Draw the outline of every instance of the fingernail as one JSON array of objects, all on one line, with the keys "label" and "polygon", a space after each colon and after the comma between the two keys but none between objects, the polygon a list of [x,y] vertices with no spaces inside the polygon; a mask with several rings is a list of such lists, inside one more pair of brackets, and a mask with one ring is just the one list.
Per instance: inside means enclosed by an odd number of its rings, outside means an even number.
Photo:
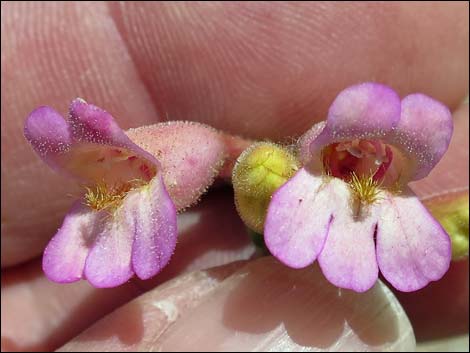
[{"label": "fingernail", "polygon": [[349,291],[340,290],[327,282],[316,265],[304,270],[292,270],[282,265],[272,258],[268,257],[256,261],[244,267],[228,278],[203,302],[196,307],[190,314],[179,320],[161,338],[157,346],[160,350],[185,350],[190,349],[218,351],[236,351],[358,350],[396,350],[413,349],[415,345],[413,332],[405,313],[391,292],[381,282],[366,293],[360,294]]},{"label": "fingernail", "polygon": [[[381,350],[411,350],[415,348],[415,340],[409,321],[395,298],[383,284],[379,283],[369,291],[361,294],[338,289],[327,282],[316,265],[304,270],[290,270],[269,256],[248,264],[224,279],[224,275],[214,280],[214,273],[197,272],[169,282],[163,287],[140,297],[103,320],[62,349],[67,351],[109,349],[126,350],[189,351],[262,351]],[[136,327],[136,323],[125,319],[135,317],[129,310],[138,310],[142,313],[140,334],[136,334],[133,340],[111,332],[119,327],[126,332],[132,327]]]}]

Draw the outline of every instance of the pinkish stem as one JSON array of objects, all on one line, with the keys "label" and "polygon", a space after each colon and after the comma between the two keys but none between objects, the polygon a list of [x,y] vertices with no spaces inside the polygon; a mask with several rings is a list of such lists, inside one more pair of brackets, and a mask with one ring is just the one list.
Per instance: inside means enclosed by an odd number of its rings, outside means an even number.
[{"label": "pinkish stem", "polygon": [[246,139],[239,136],[231,135],[227,133],[221,132],[222,138],[224,143],[226,147],[226,157],[223,166],[220,171],[217,177],[224,182],[230,182],[232,174],[232,171],[237,159],[242,152],[252,144],[255,142],[254,140]]}]

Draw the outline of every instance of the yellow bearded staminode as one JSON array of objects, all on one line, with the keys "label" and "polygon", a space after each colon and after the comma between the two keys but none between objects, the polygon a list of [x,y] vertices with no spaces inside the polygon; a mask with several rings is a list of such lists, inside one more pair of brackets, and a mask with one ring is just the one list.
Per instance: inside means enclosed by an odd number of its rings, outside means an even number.
[{"label": "yellow bearded staminode", "polygon": [[353,194],[354,198],[361,203],[369,205],[379,200],[381,191],[380,184],[378,181],[374,180],[372,175],[368,176],[359,176],[355,173],[352,173],[350,181],[348,182]]},{"label": "yellow bearded staminode", "polygon": [[287,149],[275,144],[267,142],[261,142],[253,145],[241,154],[233,170],[232,179],[235,196],[235,202],[239,215],[248,227],[259,233],[263,233],[264,222],[267,210],[273,193],[291,177],[298,169],[299,163],[293,154],[288,151]]},{"label": "yellow bearded staminode", "polygon": [[84,186],[86,192],[84,196],[85,204],[86,205],[91,208],[98,211],[103,209],[114,210],[121,202],[129,192],[146,184],[142,179],[136,179],[116,186],[110,186],[103,181],[91,187]]}]

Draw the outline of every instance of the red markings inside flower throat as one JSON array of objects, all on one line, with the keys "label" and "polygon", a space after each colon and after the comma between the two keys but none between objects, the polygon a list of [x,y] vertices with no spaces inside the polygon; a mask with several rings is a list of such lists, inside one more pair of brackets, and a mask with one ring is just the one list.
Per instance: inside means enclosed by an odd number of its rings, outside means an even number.
[{"label": "red markings inside flower throat", "polygon": [[387,145],[378,140],[366,140],[354,139],[356,140],[331,144],[323,149],[322,156],[323,167],[327,174],[347,181],[351,180],[353,175],[360,177],[372,177],[373,180],[379,182],[383,179],[393,159],[393,153],[391,148]]}]

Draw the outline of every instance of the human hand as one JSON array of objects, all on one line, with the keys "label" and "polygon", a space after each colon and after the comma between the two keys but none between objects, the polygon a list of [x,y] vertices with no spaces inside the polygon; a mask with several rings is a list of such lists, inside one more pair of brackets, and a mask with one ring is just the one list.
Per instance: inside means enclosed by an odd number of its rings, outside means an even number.
[{"label": "human hand", "polygon": [[[386,345],[394,349],[412,346],[412,332],[405,316],[395,306],[396,300],[379,287],[365,297],[353,296],[344,302],[334,300],[333,289],[322,283],[317,269],[296,272],[280,267],[270,258],[210,271],[209,277],[199,274],[185,275],[163,286],[154,286],[187,271],[206,268],[250,257],[254,251],[233,209],[231,193],[222,191],[207,196],[199,207],[181,216],[183,233],[170,266],[152,282],[135,282],[110,290],[96,290],[84,282],[66,286],[50,283],[41,275],[37,258],[58,226],[72,200],[66,196],[74,191],[71,183],[47,169],[33,154],[22,135],[25,116],[36,106],[46,104],[60,109],[77,95],[111,111],[123,127],[133,127],[168,119],[185,119],[201,121],[227,131],[251,137],[286,139],[298,136],[315,121],[322,120],[332,99],[345,85],[368,80],[383,81],[404,95],[410,92],[423,92],[440,100],[456,111],[456,134],[450,151],[432,176],[422,181],[420,197],[468,185],[468,144],[468,106],[457,109],[468,87],[468,5],[363,4],[220,4],[78,3],[2,4],[2,164],[2,267],[22,264],[4,271],[2,282],[2,343],[5,349],[55,349],[121,304],[148,290],[147,295],[139,297],[69,343],[69,349],[99,350],[111,346],[120,349],[175,349],[183,347],[222,349],[279,349],[281,342],[324,348],[337,343],[352,349],[357,345]],[[448,311],[468,313],[468,279],[452,277],[453,293],[462,293],[463,300],[451,302]],[[342,325],[352,309],[362,313],[360,319],[350,323],[353,339],[341,336]],[[395,320],[400,330],[390,330],[382,321]],[[431,292],[427,307],[429,311],[439,298]],[[324,310],[326,305],[335,315],[326,321]],[[466,273],[468,265],[459,264],[454,272]],[[452,318],[465,326],[465,318]],[[375,320],[372,328],[366,321]]]}]

